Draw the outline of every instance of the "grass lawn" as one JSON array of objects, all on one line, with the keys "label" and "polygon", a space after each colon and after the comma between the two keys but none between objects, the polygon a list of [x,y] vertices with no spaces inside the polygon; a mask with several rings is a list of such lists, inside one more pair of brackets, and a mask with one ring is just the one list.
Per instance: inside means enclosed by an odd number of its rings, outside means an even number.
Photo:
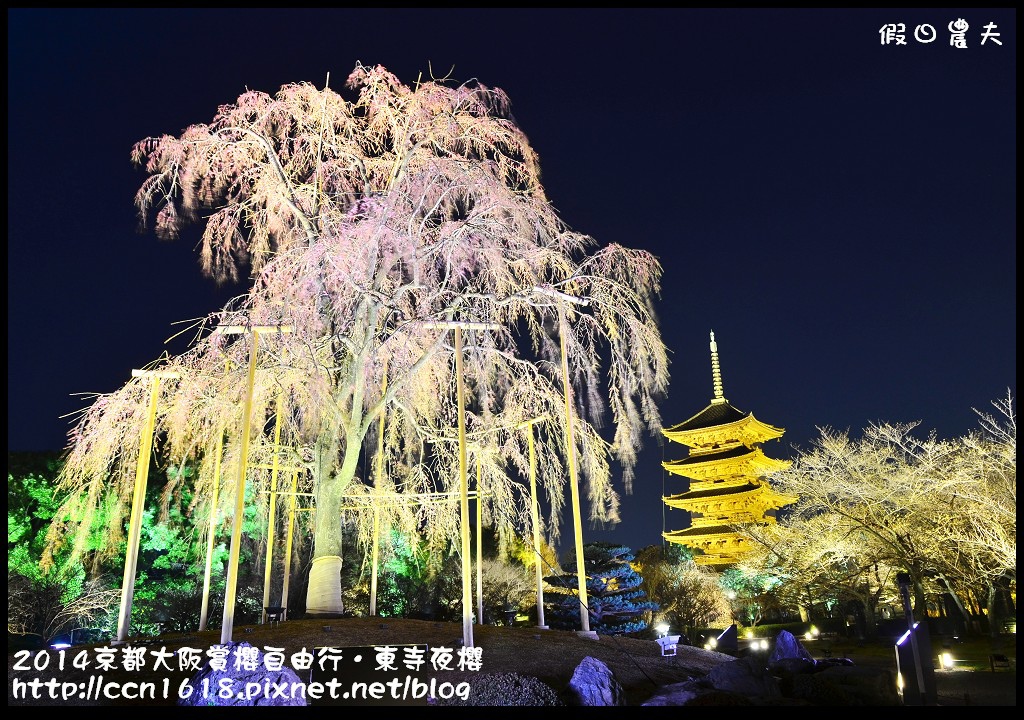
[{"label": "grass lawn", "polygon": [[[1016,634],[994,637],[986,636],[972,636],[956,639],[949,636],[934,636],[930,640],[935,667],[939,669],[938,654],[945,651],[951,654],[955,669],[967,671],[984,672],[991,670],[990,656],[994,654],[1006,656],[1015,667],[1016,651]],[[800,640],[816,659],[829,656],[851,658],[857,664],[874,664],[884,662],[892,662],[895,669],[895,649],[891,637],[872,641],[861,641],[845,637],[830,639]]]}]

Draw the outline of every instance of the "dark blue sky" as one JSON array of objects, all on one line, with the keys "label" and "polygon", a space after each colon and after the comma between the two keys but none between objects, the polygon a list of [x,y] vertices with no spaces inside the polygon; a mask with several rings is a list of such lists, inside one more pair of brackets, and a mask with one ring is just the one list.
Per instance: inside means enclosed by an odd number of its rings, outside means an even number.
[{"label": "dark blue sky", "polygon": [[[356,62],[383,65],[409,84],[432,72],[503,88],[511,98],[513,114],[540,155],[546,191],[568,225],[597,239],[651,250],[665,266],[660,318],[672,359],[670,393],[661,406],[666,426],[687,419],[713,397],[707,332],[717,333],[726,396],[735,406],[787,431],[765,450],[781,458],[810,443],[821,425],[858,432],[872,421],[922,421],[922,428],[952,438],[977,427],[974,411],[1016,389],[1016,12],[1011,9],[611,9],[143,10],[8,9],[9,102],[8,441],[10,451],[62,449],[70,423],[60,417],[84,406],[75,393],[112,391],[164,351],[178,321],[207,314],[240,289],[223,289],[200,275],[194,235],[173,244],[137,232],[132,196],[145,176],[128,162],[133,142],[212,119],[218,105],[232,102],[247,88],[274,93],[282,84],[305,81],[340,89]],[[677,460],[686,452],[651,439],[643,455],[635,494],[623,499],[624,521],[614,534],[587,532],[586,539],[610,539],[637,547],[661,541],[662,457]],[[906,24],[906,45],[882,45],[879,30],[886,23]],[[950,46],[948,25],[960,17],[969,24],[966,49]],[[915,41],[913,28],[928,23],[939,33],[932,44]],[[990,22],[1003,45],[980,39]]]}]

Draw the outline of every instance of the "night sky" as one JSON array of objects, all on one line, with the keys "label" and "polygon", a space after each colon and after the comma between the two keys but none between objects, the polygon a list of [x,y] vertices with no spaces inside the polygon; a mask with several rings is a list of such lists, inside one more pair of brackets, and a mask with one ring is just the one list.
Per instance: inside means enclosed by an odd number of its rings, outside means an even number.
[{"label": "night sky", "polygon": [[[735,407],[787,432],[764,448],[773,457],[791,457],[827,427],[858,433],[870,423],[921,421],[921,431],[955,438],[977,427],[976,413],[1016,389],[1016,41],[1013,9],[482,9],[180,10],[8,9],[8,301],[8,442],[10,451],[61,450],[71,425],[66,416],[87,404],[77,393],[111,392],[163,353],[183,350],[175,323],[208,314],[245,288],[219,286],[199,273],[196,230],[172,244],[138,231],[132,197],[146,175],[128,161],[133,142],[211,120],[217,108],[249,89],[274,93],[284,84],[303,81],[340,90],[356,63],[383,65],[409,85],[432,74],[504,89],[515,118],[539,154],[547,194],[567,224],[599,241],[650,250],[665,266],[659,317],[672,360],[670,392],[660,406],[666,427],[703,409],[713,397],[708,332],[716,332],[726,396]],[[623,499],[624,522],[613,532],[586,531],[585,540],[613,540],[636,548],[659,542],[662,529],[680,529],[680,510],[663,517],[660,495],[680,490],[659,463],[685,456],[685,449],[648,439],[634,494]],[[882,44],[880,30],[887,23],[905,24],[905,44]],[[949,23],[966,20],[966,49],[950,45]],[[914,39],[915,28],[928,23],[938,34],[931,44]],[[1003,45],[980,41],[989,22]]]}]

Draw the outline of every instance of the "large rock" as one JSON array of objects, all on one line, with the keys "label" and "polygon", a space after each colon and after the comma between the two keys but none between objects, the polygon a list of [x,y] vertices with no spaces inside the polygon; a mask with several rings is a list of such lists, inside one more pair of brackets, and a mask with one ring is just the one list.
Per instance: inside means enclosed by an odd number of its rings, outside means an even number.
[{"label": "large rock", "polygon": [[745,696],[753,696],[766,697],[778,696],[782,694],[777,680],[765,667],[762,660],[755,656],[750,656],[731,662],[723,663],[715,667],[708,673],[707,680],[718,690],[741,694]]},{"label": "large rock", "polygon": [[640,704],[643,706],[681,706],[687,704],[699,695],[708,691],[707,687],[699,681],[693,679],[659,687],[657,691],[647,700]]},{"label": "large rock", "polygon": [[716,651],[724,653],[733,653],[738,652],[738,633],[736,625],[732,624],[719,635],[716,640]]},{"label": "large rock", "polygon": [[817,663],[813,660],[809,660],[802,658],[783,658],[769,663],[768,667],[770,671],[776,676],[783,679],[788,679],[796,675],[809,674],[816,672],[818,669]]},{"label": "large rock", "polygon": [[793,634],[785,630],[781,630],[777,636],[775,641],[773,650],[769,656],[768,662],[769,666],[779,661],[787,659],[799,659],[808,661],[813,665],[815,661],[813,657]]},{"label": "large rock", "polygon": [[607,665],[598,659],[587,656],[580,663],[575,670],[565,693],[566,703],[570,705],[587,706],[622,706],[626,704],[623,688]]},{"label": "large rock", "polygon": [[[247,642],[232,642],[222,646],[227,649],[225,669],[214,669],[211,657],[179,692],[178,706],[307,706],[304,683],[288,665],[281,665],[280,669],[268,670],[264,654]],[[238,657],[244,657],[252,661],[248,663],[235,663]],[[276,667],[276,663],[270,662],[271,667]]]},{"label": "large rock", "polygon": [[882,668],[856,666],[850,658],[828,658],[817,661],[806,657],[796,642],[788,643],[784,638],[781,650],[769,669],[764,667],[766,658],[756,654],[737,659],[707,651],[693,651],[710,659],[714,656],[715,663],[708,662],[698,670],[690,669],[690,679],[657,688],[642,706],[717,706],[740,705],[771,706],[897,706],[901,704],[896,688],[893,671]]}]

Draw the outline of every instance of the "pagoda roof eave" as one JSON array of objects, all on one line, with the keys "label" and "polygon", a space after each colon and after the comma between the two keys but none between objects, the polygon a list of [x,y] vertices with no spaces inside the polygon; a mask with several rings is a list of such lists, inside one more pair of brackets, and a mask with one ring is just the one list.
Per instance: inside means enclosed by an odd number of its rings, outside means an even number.
[{"label": "pagoda roof eave", "polygon": [[713,402],[689,418],[683,421],[663,430],[663,434],[676,433],[686,433],[687,431],[737,423],[747,418],[749,414],[739,410],[726,401],[717,403]]},{"label": "pagoda roof eave", "polygon": [[717,488],[712,488],[704,490],[694,490],[663,497],[663,501],[672,500],[709,500],[724,497],[763,496],[774,496],[784,500],[792,498],[791,502],[795,502],[798,497],[778,491],[770,483],[762,482],[758,484],[739,489],[735,487]]},{"label": "pagoda roof eave", "polygon": [[784,433],[783,429],[761,422],[751,413],[744,413],[726,402],[711,404],[687,420],[662,430],[663,435],[674,441],[686,444],[689,438],[710,433],[736,436],[741,435],[740,430],[747,430],[750,435],[766,440],[781,437]]},{"label": "pagoda roof eave", "polygon": [[741,536],[742,534],[736,527],[730,526],[707,526],[709,527],[692,528],[694,527],[663,533],[667,537],[693,539],[697,539],[703,537]]},{"label": "pagoda roof eave", "polygon": [[681,459],[662,462],[666,468],[688,466],[693,466],[701,464],[732,460],[756,455],[757,450],[741,445],[724,450],[700,454],[691,454],[686,457]]},{"label": "pagoda roof eave", "polygon": [[695,468],[744,462],[753,462],[764,471],[760,474],[766,474],[787,469],[792,465],[791,461],[770,458],[759,448],[752,449],[741,446],[723,452],[693,455],[675,461],[663,461],[662,465],[665,470],[673,474],[694,477],[686,473],[692,472]]}]

